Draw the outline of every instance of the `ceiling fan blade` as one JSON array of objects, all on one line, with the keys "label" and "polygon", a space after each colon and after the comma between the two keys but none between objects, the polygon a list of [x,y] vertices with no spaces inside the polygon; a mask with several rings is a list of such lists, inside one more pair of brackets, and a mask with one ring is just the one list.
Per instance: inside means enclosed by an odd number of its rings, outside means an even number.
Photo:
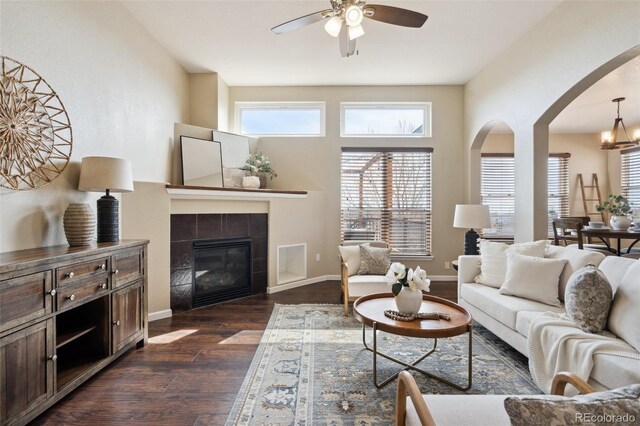
[{"label": "ceiling fan blade", "polygon": [[364,16],[371,19],[390,24],[408,27],[419,28],[425,23],[428,18],[428,16],[421,13],[397,7],[382,5],[369,4],[364,7]]},{"label": "ceiling fan blade", "polygon": [[297,18],[276,26],[271,29],[271,31],[277,34],[280,34],[296,30],[305,26],[313,24],[322,20],[331,15],[334,11],[329,9],[313,13]]},{"label": "ceiling fan blade", "polygon": [[350,40],[349,38],[347,25],[343,23],[343,27],[339,34],[340,42],[340,49],[342,57],[348,57],[354,55],[356,50],[356,43],[357,39]]}]

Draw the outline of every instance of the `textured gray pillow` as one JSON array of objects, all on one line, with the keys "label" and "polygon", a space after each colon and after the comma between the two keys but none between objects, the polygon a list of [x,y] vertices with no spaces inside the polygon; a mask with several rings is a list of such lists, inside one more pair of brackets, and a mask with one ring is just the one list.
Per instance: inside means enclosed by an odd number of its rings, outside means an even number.
[{"label": "textured gray pillow", "polygon": [[390,265],[390,249],[373,247],[366,245],[360,245],[360,266],[359,275],[384,275],[388,272]]},{"label": "textured gray pillow", "polygon": [[543,425],[547,426],[582,425],[638,425],[640,417],[640,386],[636,384],[613,390],[582,395],[571,398],[560,396],[507,397],[504,402],[505,409],[510,418],[512,426],[522,426]]},{"label": "textured gray pillow", "polygon": [[596,266],[589,264],[573,273],[567,284],[565,292],[565,301],[566,313],[576,324],[581,329],[586,332],[593,333],[600,333],[605,329],[611,306],[613,295],[612,289],[610,284],[606,277]]}]

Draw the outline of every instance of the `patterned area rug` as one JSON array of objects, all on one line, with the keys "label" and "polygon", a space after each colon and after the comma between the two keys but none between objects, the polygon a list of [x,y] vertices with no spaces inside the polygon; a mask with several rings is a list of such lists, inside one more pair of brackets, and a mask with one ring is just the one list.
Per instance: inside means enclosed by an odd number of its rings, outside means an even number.
[{"label": "patterned area rug", "polygon": [[[341,305],[276,305],[257,352],[227,421],[227,425],[371,425],[393,424],[396,384],[392,383],[378,391],[372,382],[372,353],[363,348],[361,324],[352,316],[344,317]],[[473,387],[466,393],[477,394],[535,394],[540,392],[530,378],[526,358],[479,325],[475,325],[473,340]],[[438,350],[417,366],[446,377],[456,383],[466,384],[467,334],[458,337],[438,340]],[[411,339],[380,332],[378,336],[378,349],[401,359],[412,360],[432,346],[432,339]],[[414,372],[418,384],[423,393],[440,394],[457,394],[462,392]],[[378,377],[379,381],[398,371],[398,365],[379,358]],[[371,330],[367,328],[367,339],[371,340]]]}]

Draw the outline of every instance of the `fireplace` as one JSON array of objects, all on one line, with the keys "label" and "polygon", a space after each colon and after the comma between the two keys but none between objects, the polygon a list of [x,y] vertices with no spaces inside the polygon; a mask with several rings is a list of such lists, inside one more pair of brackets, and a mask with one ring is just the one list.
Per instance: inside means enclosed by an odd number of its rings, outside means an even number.
[{"label": "fireplace", "polygon": [[193,308],[249,295],[251,294],[251,238],[233,238],[231,239],[199,240],[193,241],[193,251],[192,304]]},{"label": "fireplace", "polygon": [[[268,235],[268,214],[206,214],[171,214],[170,279],[170,301],[172,310],[181,311],[253,294],[265,293],[267,286]],[[220,275],[216,276],[215,268],[224,267],[225,261],[231,270],[223,271],[224,276]],[[228,250],[228,243],[241,245],[224,255],[219,250]],[[211,243],[224,245],[218,248],[208,247]],[[241,269],[240,259],[245,262]],[[204,264],[196,266],[196,262]],[[230,278],[236,273],[236,278]]]}]

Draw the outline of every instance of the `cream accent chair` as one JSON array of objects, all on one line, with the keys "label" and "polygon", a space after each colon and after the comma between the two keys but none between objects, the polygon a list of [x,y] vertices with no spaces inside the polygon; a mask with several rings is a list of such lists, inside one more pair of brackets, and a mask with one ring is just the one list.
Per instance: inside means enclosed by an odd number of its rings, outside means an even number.
[{"label": "cream accent chair", "polygon": [[367,244],[373,247],[388,248],[388,243],[381,241],[373,241],[351,240],[344,242],[339,248],[340,252],[341,270],[341,289],[344,306],[344,314],[348,316],[349,303],[357,299],[362,296],[375,293],[391,293],[391,288],[384,279],[384,275],[358,275],[360,267],[360,257],[359,246],[362,244]]},{"label": "cream accent chair", "polygon": [[[504,401],[509,395],[422,395],[413,377],[410,373],[404,371],[399,374],[396,402],[396,426],[440,426],[463,425],[475,425],[510,426],[511,422],[504,407]],[[559,372],[554,378],[551,391],[552,395],[563,395],[567,384],[572,384],[581,394],[592,393],[594,389],[573,373]]]}]

